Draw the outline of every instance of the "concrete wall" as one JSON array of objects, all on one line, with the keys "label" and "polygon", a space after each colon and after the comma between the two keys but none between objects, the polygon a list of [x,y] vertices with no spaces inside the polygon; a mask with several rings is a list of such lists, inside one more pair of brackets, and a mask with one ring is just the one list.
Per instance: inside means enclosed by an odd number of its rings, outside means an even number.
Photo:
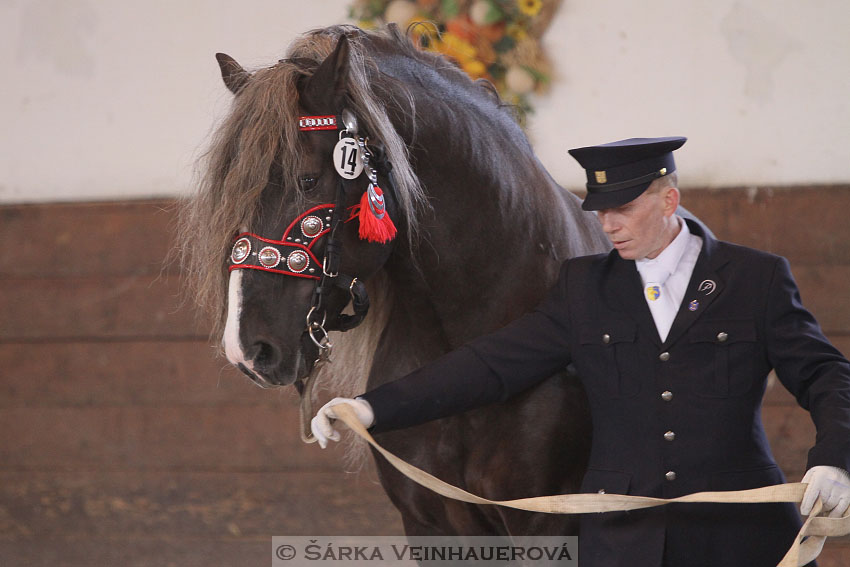
[{"label": "concrete wall", "polygon": [[[583,176],[565,153],[567,148],[632,136],[687,135],[691,139],[679,158],[685,186],[830,184],[850,181],[850,106],[846,103],[850,89],[850,37],[845,31],[850,15],[850,5],[844,0],[751,0],[716,0],[712,2],[565,0],[544,42],[556,65],[556,81],[550,94],[540,99],[529,131],[544,164],[564,186],[579,187]],[[195,0],[135,2],[104,0],[0,0],[0,50],[4,55],[3,81],[0,86],[0,202],[96,200],[174,195],[191,187],[194,163],[214,123],[227,109],[229,95],[221,85],[213,53],[227,51],[248,67],[273,63],[297,34],[310,28],[346,21],[348,0],[254,0],[249,3]]]}]

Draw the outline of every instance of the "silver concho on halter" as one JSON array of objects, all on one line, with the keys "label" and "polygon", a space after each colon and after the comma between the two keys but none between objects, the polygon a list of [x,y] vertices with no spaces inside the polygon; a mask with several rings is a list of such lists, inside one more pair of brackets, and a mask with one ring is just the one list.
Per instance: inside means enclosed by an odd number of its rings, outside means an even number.
[{"label": "silver concho on halter", "polygon": [[314,238],[321,232],[324,227],[323,222],[318,216],[311,215],[303,219],[301,223],[301,230],[304,235],[309,238]]},{"label": "silver concho on halter", "polygon": [[264,267],[270,269],[277,267],[281,260],[281,256],[280,251],[275,248],[270,246],[266,246],[259,251],[258,258],[259,263]]},{"label": "silver concho on halter", "polygon": [[377,173],[370,165],[371,154],[364,138],[360,137],[358,141],[362,156],[363,167],[370,182],[367,188],[367,200],[371,211],[377,219],[382,219],[386,213],[385,200],[382,194],[379,195],[375,189],[378,185]]},{"label": "silver concho on halter", "polygon": [[251,249],[251,241],[247,238],[241,238],[235,242],[232,249],[230,259],[233,264],[240,264],[246,261],[250,255]]},{"label": "silver concho on halter", "polygon": [[345,179],[353,180],[359,177],[363,170],[363,165],[360,158],[357,141],[354,137],[357,133],[357,122],[352,112],[345,108],[342,114],[342,119],[345,129],[340,131],[338,143],[335,145],[332,158],[334,166],[338,174]]},{"label": "silver concho on halter", "polygon": [[295,273],[301,273],[307,268],[309,261],[307,254],[299,250],[295,250],[289,254],[286,261],[288,269]]}]

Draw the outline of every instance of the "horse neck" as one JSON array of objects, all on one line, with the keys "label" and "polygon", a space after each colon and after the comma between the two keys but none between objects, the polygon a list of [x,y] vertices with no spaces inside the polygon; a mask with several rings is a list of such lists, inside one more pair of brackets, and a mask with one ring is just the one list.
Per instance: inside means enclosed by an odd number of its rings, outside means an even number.
[{"label": "horse neck", "polygon": [[[420,310],[426,306],[434,312],[429,319],[446,338],[449,346],[456,346],[478,335],[500,327],[536,305],[554,282],[561,264],[566,258],[605,250],[606,242],[595,219],[580,210],[577,199],[557,186],[536,158],[518,128],[503,132],[505,116],[463,116],[461,121],[449,113],[437,126],[417,129],[412,158],[432,208],[421,217],[415,260],[401,252],[395,255],[388,269],[396,283],[415,294],[396,293],[396,301],[417,302]],[[443,107],[421,111],[439,114]]]}]

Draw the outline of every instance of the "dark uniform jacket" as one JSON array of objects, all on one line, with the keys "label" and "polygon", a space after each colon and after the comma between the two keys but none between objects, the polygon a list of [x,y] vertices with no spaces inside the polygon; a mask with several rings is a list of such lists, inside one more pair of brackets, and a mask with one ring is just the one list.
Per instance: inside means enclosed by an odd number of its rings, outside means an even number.
[{"label": "dark uniform jacket", "polygon": [[[622,260],[616,252],[567,260],[554,287],[538,308],[493,334],[481,337],[408,376],[363,395],[376,412],[375,432],[405,427],[507,398],[573,362],[588,394],[593,422],[592,453],[581,491],[616,493],[671,498],[695,492],[749,489],[785,481],[773,458],[759,416],[769,370],[775,369],[781,382],[811,414],[817,429],[817,441],[809,453],[807,466],[830,465],[850,470],[850,365],[823,335],[812,315],[804,309],[785,258],[715,240],[689,221],[690,232],[703,238],[703,245],[684,298],[665,343],[660,340],[633,261]],[[799,528],[800,517],[792,504],[723,505],[676,504],[647,510],[582,516],[579,559],[581,567],[648,566],[776,566]]]}]

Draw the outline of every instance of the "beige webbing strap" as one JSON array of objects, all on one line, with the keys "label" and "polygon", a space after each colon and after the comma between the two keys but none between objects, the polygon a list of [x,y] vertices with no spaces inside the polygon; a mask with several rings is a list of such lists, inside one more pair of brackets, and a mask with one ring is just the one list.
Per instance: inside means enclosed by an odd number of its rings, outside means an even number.
[{"label": "beige webbing strap", "polygon": [[[430,474],[407,463],[381,447],[361,424],[348,404],[341,404],[334,407],[334,411],[341,421],[383,455],[389,463],[413,481],[443,496],[468,503],[495,505],[530,511],[548,513],[571,514],[623,511],[652,507],[678,502],[685,503],[767,503],[788,502],[797,503],[801,501],[807,485],[800,483],[785,484],[747,490],[716,492],[702,492],[671,499],[611,494],[571,494],[537,497],[503,501],[495,501],[480,497],[444,482]],[[822,549],[825,538],[850,534],[850,510],[841,518],[816,517],[821,510],[820,499],[802,527],[793,544],[777,567],[799,567],[815,559]]]}]

